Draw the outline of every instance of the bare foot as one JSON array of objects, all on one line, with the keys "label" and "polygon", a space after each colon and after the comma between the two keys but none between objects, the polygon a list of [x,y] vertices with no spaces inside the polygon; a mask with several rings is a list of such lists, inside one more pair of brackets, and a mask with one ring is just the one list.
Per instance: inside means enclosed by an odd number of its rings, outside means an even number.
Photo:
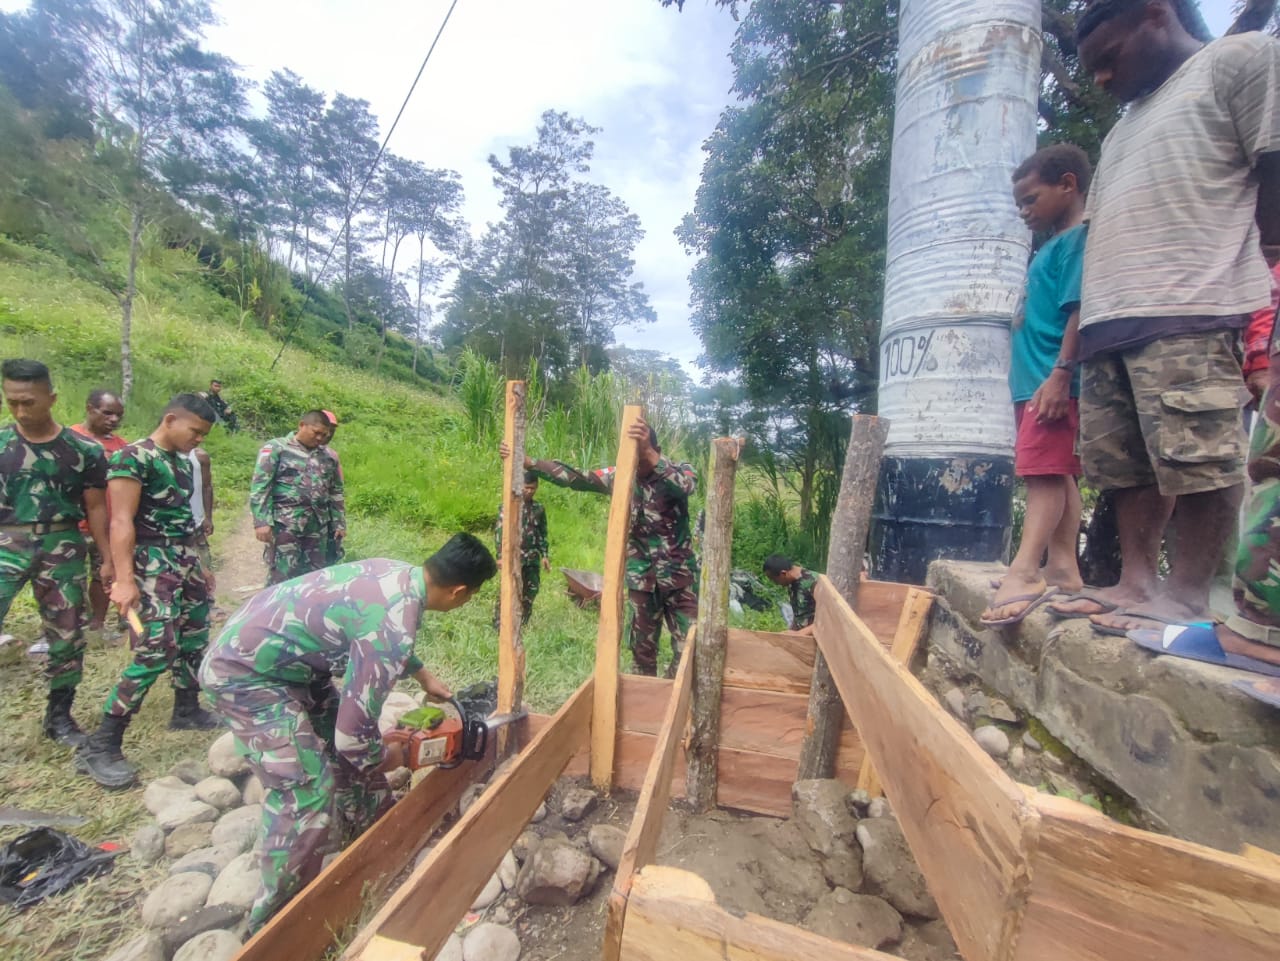
[{"label": "bare foot", "polygon": [[1275,665],[1280,666],[1280,647],[1265,644],[1246,638],[1222,624],[1217,624],[1215,630],[1218,640],[1224,651],[1228,653],[1249,657]]},{"label": "bare foot", "polygon": [[1085,586],[1079,589],[1076,593],[1088,593],[1087,597],[1056,601],[1048,605],[1049,611],[1061,617],[1070,618],[1081,618],[1104,614],[1115,609],[1140,604],[1148,600],[1150,596],[1117,586],[1107,588],[1092,588]]},{"label": "bare foot", "polygon": [[1029,579],[1011,570],[1004,576],[992,600],[979,617],[984,622],[1001,621],[1018,616],[1042,596],[1049,586],[1038,574]]},{"label": "bare foot", "polygon": [[1186,604],[1164,595],[1157,595],[1148,601],[1119,608],[1112,612],[1091,616],[1090,620],[1094,625],[1114,631],[1161,629],[1169,623],[1189,623],[1205,620],[1210,616],[1205,608]]}]

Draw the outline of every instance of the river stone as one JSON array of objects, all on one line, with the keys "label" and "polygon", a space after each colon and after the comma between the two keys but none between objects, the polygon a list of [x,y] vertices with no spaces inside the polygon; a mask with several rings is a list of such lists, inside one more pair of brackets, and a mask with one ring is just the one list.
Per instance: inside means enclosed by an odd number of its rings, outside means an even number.
[{"label": "river stone", "polygon": [[149,931],[131,940],[106,958],[106,961],[166,961],[166,951],[161,937],[155,932]]},{"label": "river stone", "polygon": [[519,865],[513,853],[509,850],[503,857],[497,871],[497,875],[502,885],[504,890],[513,890],[515,885],[519,870]]},{"label": "river stone", "polygon": [[611,869],[616,870],[619,864],[626,839],[626,833],[616,826],[604,824],[592,825],[589,831],[588,838],[591,851],[597,858]]},{"label": "river stone", "polygon": [[801,923],[801,927],[814,933],[836,940],[872,948],[879,948],[895,944],[902,938],[902,919],[890,904],[878,897],[855,894],[844,888],[836,888],[820,898]]},{"label": "river stone", "polygon": [[540,835],[533,831],[526,828],[517,838],[512,847],[511,851],[519,862],[523,863],[532,851],[541,841]]},{"label": "river stone", "polygon": [[526,861],[517,878],[516,892],[526,903],[559,906],[572,905],[589,892],[590,886],[599,870],[596,860],[569,842],[549,837],[541,842]]},{"label": "river stone", "polygon": [[211,839],[213,845],[232,843],[238,844],[241,851],[246,851],[253,846],[260,834],[262,823],[262,805],[246,805],[227,812],[218,820],[213,829]]},{"label": "river stone", "polygon": [[265,797],[265,790],[259,778],[255,775],[250,775],[245,783],[242,794],[242,803],[248,805],[261,804]]},{"label": "river stone", "polygon": [[561,816],[566,820],[572,822],[579,821],[594,809],[598,803],[598,797],[594,791],[579,787],[574,787],[566,791],[561,800]]},{"label": "river stone", "polygon": [[161,828],[167,832],[188,824],[215,821],[218,817],[218,812],[216,808],[201,801],[193,800],[191,801],[182,801],[169,805],[157,814],[157,822]]},{"label": "river stone", "polygon": [[1015,770],[1021,770],[1026,762],[1025,750],[1021,744],[1015,744],[1010,750],[1008,758],[1009,766]]},{"label": "river stone", "polygon": [[998,698],[987,698],[985,704],[980,712],[981,716],[991,720],[1015,725],[1019,720],[1018,716],[1005,701]]},{"label": "river stone", "polygon": [[209,930],[196,936],[177,950],[172,961],[229,961],[238,953],[241,946],[240,938],[228,930]]},{"label": "river stone", "polygon": [[463,961],[463,951],[462,940],[457,934],[451,934],[444,945],[435,957],[435,961]]},{"label": "river stone", "polygon": [[169,771],[169,775],[177,778],[189,785],[194,785],[209,776],[209,771],[204,761],[197,759],[183,759],[176,762]]},{"label": "river stone", "polygon": [[520,955],[521,947],[517,935],[508,928],[488,922],[477,925],[467,934],[462,943],[462,953],[463,961],[517,961]]},{"label": "river stone", "polygon": [[472,903],[471,910],[476,911],[483,910],[495,902],[503,893],[503,886],[497,872],[490,878],[480,893]]},{"label": "river stone", "polygon": [[197,801],[197,796],[194,787],[177,777],[169,775],[157,779],[148,784],[143,793],[143,804],[150,813],[157,816],[164,810],[178,803]]},{"label": "river stone", "polygon": [[539,823],[545,819],[548,813],[547,805],[544,802],[539,804],[539,805],[529,821],[534,824]]},{"label": "river stone", "polygon": [[205,848],[210,845],[213,823],[206,821],[181,825],[173,830],[165,840],[164,851],[166,856],[172,858],[180,858],[198,849]]},{"label": "river stone", "polygon": [[238,844],[230,843],[206,847],[187,853],[172,864],[169,871],[171,876],[185,871],[198,871],[206,874],[214,880],[234,859],[242,853]]},{"label": "river stone", "polygon": [[935,920],[926,923],[904,926],[903,936],[900,944],[895,950],[898,955],[908,961],[952,961],[959,956],[955,943],[943,920]]},{"label": "river stone", "polygon": [[978,744],[990,755],[997,758],[1002,758],[1007,756],[1010,750],[1010,743],[1008,737],[1003,730],[993,725],[987,725],[976,729],[973,735]]},{"label": "river stone", "polygon": [[208,749],[208,766],[213,775],[232,778],[249,771],[248,763],[237,749],[237,742],[232,732],[228,731],[217,738]]},{"label": "river stone", "polygon": [[1029,732],[1024,732],[1020,741],[1025,748],[1033,752],[1039,752],[1043,750],[1042,743]]},{"label": "river stone", "polygon": [[130,850],[134,858],[144,865],[154,864],[163,855],[165,848],[165,833],[155,824],[145,824],[138,828],[132,835],[130,841]]},{"label": "river stone", "polygon": [[227,865],[212,884],[205,903],[210,906],[225,904],[242,909],[242,913],[247,913],[252,906],[261,878],[257,852],[249,852],[238,855]]},{"label": "river stone", "polygon": [[201,781],[195,785],[195,792],[198,799],[219,809],[224,810],[239,806],[242,800],[240,791],[232,781],[224,777],[212,776]]},{"label": "river stone", "polygon": [[793,820],[807,844],[819,857],[824,874],[833,885],[855,890],[862,886],[861,853],[854,842],[857,823],[847,804],[848,789],[842,782],[832,779],[808,779],[795,782],[792,788]]},{"label": "river stone", "polygon": [[174,925],[203,905],[214,881],[205,874],[185,872],[169,878],[163,882],[148,895],[141,909],[142,922],[149,927],[166,928]]},{"label": "river stone", "polygon": [[966,716],[965,703],[965,699],[963,691],[957,687],[950,687],[943,695],[942,699],[944,704],[953,715],[963,720]]},{"label": "river stone", "polygon": [[846,802],[849,806],[850,812],[855,818],[865,817],[868,807],[872,800],[871,795],[865,789],[857,789],[850,792],[846,798]]},{"label": "river stone", "polygon": [[892,813],[891,805],[886,798],[879,797],[872,800],[867,808],[866,817],[871,819],[891,817]]},{"label": "river stone", "polygon": [[969,717],[972,718],[982,715],[985,710],[987,702],[987,697],[981,690],[975,690],[967,695],[964,702],[965,710]]},{"label": "river stone", "polygon": [[201,907],[164,932],[163,941],[168,955],[197,936],[208,931],[234,929],[245,915],[240,909],[231,905],[221,904],[219,905]]},{"label": "river stone", "polygon": [[902,914],[931,919],[939,918],[939,910],[913,857],[904,835],[896,820],[891,818],[866,819],[857,826],[856,836],[863,852],[862,863],[866,892],[883,898]]}]

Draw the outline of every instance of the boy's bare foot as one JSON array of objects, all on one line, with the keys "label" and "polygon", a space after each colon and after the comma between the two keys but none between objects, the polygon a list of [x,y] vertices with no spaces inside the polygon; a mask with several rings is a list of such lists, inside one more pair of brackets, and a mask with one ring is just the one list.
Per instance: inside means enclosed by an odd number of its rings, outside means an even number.
[{"label": "boy's bare foot", "polygon": [[1100,614],[1090,617],[1091,623],[1112,633],[1121,633],[1132,630],[1158,630],[1171,623],[1189,623],[1208,619],[1210,615],[1205,608],[1191,605],[1162,594],[1140,603],[1120,607],[1114,611]]},{"label": "boy's bare foot", "polygon": [[1035,605],[1049,588],[1048,583],[1038,573],[1029,578],[1010,570],[1003,578],[992,600],[979,617],[984,623],[1001,622],[1024,615],[1031,607]]}]

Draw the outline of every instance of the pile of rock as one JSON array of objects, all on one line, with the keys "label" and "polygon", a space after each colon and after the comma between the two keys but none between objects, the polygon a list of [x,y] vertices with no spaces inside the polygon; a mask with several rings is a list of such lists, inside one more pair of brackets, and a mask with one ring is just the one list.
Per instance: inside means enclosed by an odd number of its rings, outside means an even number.
[{"label": "pile of rock", "polygon": [[143,792],[143,803],[155,820],[135,830],[130,843],[131,856],[146,865],[169,859],[168,877],[148,894],[140,910],[144,932],[109,957],[108,961],[225,961],[237,953],[247,931],[247,917],[260,880],[255,845],[261,830],[263,788],[236,751],[229,731],[211,745],[206,761],[184,760],[174,766],[169,774],[150,783]]}]

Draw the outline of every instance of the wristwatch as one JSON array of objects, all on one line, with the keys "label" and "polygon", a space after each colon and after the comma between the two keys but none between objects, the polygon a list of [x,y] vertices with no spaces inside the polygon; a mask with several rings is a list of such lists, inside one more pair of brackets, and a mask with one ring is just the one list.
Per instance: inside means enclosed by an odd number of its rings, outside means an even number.
[{"label": "wristwatch", "polygon": [[1069,373],[1073,373],[1076,367],[1076,362],[1071,360],[1066,360],[1059,358],[1052,367],[1055,369],[1061,369]]}]

